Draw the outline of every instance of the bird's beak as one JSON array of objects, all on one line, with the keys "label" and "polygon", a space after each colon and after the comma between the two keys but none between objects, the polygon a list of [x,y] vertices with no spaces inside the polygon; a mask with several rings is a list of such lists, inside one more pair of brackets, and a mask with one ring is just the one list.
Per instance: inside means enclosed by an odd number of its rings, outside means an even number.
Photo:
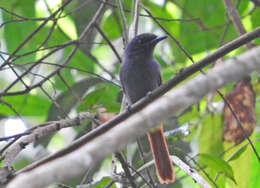
[{"label": "bird's beak", "polygon": [[155,45],[159,42],[167,38],[167,36],[158,36],[150,42],[154,45]]}]

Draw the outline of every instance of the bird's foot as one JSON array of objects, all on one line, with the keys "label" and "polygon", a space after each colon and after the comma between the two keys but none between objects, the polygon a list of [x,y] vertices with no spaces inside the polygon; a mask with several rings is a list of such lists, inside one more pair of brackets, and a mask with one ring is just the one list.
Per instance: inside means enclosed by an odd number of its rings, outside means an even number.
[{"label": "bird's foot", "polygon": [[131,112],[132,107],[130,106],[132,105],[127,105],[126,110],[128,111],[126,112]]},{"label": "bird's foot", "polygon": [[152,96],[152,92],[150,91],[148,91],[146,95],[146,98],[147,96],[150,101],[152,99],[151,94]]}]

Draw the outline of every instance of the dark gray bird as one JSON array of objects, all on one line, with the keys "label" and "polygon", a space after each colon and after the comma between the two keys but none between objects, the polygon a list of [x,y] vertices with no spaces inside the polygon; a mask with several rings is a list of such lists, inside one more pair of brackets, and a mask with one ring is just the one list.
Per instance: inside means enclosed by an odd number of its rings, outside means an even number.
[{"label": "dark gray bird", "polygon": [[[153,56],[154,46],[155,48],[156,44],[166,38],[166,36],[160,37],[150,33],[146,33],[137,36],[128,44],[126,48],[124,53],[123,62],[120,68],[120,78],[124,93],[127,97],[130,104],[133,104],[153,90],[161,85],[161,81],[160,68],[159,63],[157,63]],[[173,182],[175,178],[173,170],[172,163],[170,159],[168,150],[166,142],[163,133],[163,128],[161,124],[160,126],[151,132],[147,133],[150,144],[155,161],[157,175],[160,182],[165,183]]]},{"label": "dark gray bird", "polygon": [[256,6],[260,6],[260,0],[251,0],[254,4]]}]

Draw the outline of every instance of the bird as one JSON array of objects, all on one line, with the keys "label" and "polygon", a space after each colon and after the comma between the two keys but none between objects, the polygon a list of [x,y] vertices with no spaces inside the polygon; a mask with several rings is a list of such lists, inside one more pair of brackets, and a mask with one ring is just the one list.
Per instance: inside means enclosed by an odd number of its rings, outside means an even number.
[{"label": "bird", "polygon": [[[159,63],[155,60],[153,54],[155,46],[161,41],[167,38],[167,36],[158,36],[154,34],[150,33],[144,33],[134,37],[126,46],[124,51],[122,64],[120,66],[120,71],[119,75],[123,91],[126,96],[129,105],[133,104],[142,98],[150,94],[151,92],[162,84],[162,82]],[[171,161],[163,130],[163,125],[161,124],[154,129],[147,133],[148,139],[155,162],[156,172],[158,179],[161,184],[174,182],[175,176],[173,169],[173,165]]]}]

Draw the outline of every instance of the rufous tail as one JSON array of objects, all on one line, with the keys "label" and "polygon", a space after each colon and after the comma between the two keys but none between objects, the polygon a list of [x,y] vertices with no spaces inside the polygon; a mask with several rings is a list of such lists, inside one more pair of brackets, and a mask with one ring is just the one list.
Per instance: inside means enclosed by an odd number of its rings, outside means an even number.
[{"label": "rufous tail", "polygon": [[170,183],[174,181],[175,179],[175,175],[173,170],[173,166],[170,158],[168,149],[165,138],[163,132],[163,126],[159,126],[161,127],[153,132],[151,132],[147,133],[147,134],[151,148],[155,162],[156,169],[158,180],[159,178],[160,183]]}]

